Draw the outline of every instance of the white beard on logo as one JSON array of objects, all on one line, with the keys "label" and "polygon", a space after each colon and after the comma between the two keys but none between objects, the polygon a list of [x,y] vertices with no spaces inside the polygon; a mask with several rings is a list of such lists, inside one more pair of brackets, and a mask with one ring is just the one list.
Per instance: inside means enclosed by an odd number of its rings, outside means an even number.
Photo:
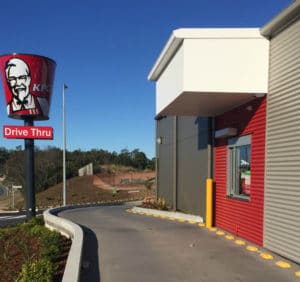
[{"label": "white beard on logo", "polygon": [[19,89],[16,91],[18,95],[17,96],[20,101],[23,101],[28,95],[28,91],[27,93],[26,89]]}]

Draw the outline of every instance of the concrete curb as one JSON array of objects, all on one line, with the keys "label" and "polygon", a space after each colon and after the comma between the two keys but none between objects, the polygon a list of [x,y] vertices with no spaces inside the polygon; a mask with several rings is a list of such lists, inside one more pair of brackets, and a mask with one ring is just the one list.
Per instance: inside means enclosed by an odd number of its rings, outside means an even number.
[{"label": "concrete curb", "polygon": [[65,218],[58,217],[57,214],[62,211],[70,209],[87,208],[91,207],[104,206],[120,205],[127,204],[136,205],[141,204],[141,201],[132,201],[134,202],[104,203],[91,203],[74,205],[57,207],[48,209],[43,212],[44,219],[46,227],[51,230],[55,230],[72,240],[72,242],[67,261],[63,277],[63,282],[71,282],[80,281],[80,275],[82,259],[84,234],[82,228],[78,225]]},{"label": "concrete curb", "polygon": [[0,208],[0,215],[13,214],[19,213],[19,211],[17,210],[10,211],[8,210],[1,210]]},{"label": "concrete curb", "polygon": [[133,207],[132,210],[132,212],[143,213],[153,215],[165,216],[170,218],[186,220],[187,221],[193,221],[198,223],[202,223],[204,222],[202,217],[194,215],[186,214],[178,212],[163,211],[159,210],[144,208],[137,207]]},{"label": "concrete curb", "polygon": [[72,242],[67,261],[63,277],[63,282],[71,282],[80,281],[81,262],[82,258],[83,238],[83,232],[82,228],[78,225],[66,219],[58,217],[56,214],[64,210],[74,208],[74,206],[66,206],[64,207],[59,207],[46,210],[43,214],[46,227],[52,230],[55,230],[66,236],[72,240]]}]

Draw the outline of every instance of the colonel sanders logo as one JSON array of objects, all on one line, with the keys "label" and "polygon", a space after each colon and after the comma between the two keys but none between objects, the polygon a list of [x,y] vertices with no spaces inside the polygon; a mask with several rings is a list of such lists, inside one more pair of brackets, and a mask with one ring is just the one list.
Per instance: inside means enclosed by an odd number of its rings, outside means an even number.
[{"label": "colonel sanders logo", "polygon": [[17,58],[12,58],[6,62],[5,70],[6,80],[13,98],[11,100],[7,105],[7,111],[8,115],[18,114],[19,115],[27,115],[48,116],[49,112],[49,104],[48,100],[42,97],[39,97],[30,93],[31,79],[31,75],[29,67],[26,62],[21,59]]}]

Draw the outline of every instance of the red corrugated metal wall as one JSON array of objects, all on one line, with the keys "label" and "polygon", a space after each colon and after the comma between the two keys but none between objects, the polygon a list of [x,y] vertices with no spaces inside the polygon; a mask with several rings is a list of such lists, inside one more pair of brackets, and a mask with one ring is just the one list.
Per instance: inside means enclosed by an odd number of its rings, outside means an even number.
[{"label": "red corrugated metal wall", "polygon": [[227,148],[227,139],[223,138],[215,141],[215,172],[216,194],[216,226],[242,237],[259,245],[263,244],[263,218],[264,196],[264,175],[265,153],[265,132],[266,110],[266,99],[262,98],[246,104],[215,118],[216,130],[231,127],[238,128],[238,132],[239,136],[248,134],[252,134],[251,170],[251,195],[249,201],[244,201],[227,197],[226,193],[227,189],[227,159],[228,155]]}]

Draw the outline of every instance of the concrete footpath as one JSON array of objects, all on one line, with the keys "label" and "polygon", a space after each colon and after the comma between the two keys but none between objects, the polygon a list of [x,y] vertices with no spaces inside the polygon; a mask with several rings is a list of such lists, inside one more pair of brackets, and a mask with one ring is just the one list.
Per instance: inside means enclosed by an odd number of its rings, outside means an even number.
[{"label": "concrete footpath", "polygon": [[84,245],[81,281],[97,281],[106,282],[123,281],[138,282],[165,281],[175,282],[184,281],[199,282],[203,281],[208,282],[222,281],[226,282],[243,281],[264,281],[281,282],[300,281],[300,266],[263,249],[224,231],[216,228],[206,229],[203,224],[201,218],[177,213],[172,214],[136,208],[129,204],[127,205],[94,207],[69,210],[64,211],[59,215],[84,226]]}]

